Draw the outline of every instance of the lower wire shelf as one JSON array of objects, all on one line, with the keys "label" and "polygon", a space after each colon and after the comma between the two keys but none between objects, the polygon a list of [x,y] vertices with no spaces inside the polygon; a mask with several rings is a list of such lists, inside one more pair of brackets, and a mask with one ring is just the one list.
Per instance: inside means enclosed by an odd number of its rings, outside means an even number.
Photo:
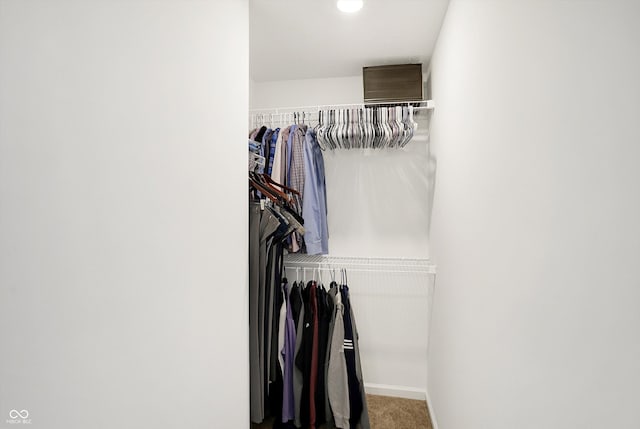
[{"label": "lower wire shelf", "polygon": [[351,270],[361,271],[384,272],[397,272],[436,274],[436,266],[428,259],[400,258],[364,257],[352,257],[321,255],[289,254],[285,256],[284,263],[286,267],[295,268],[311,268],[323,271],[343,268]]}]

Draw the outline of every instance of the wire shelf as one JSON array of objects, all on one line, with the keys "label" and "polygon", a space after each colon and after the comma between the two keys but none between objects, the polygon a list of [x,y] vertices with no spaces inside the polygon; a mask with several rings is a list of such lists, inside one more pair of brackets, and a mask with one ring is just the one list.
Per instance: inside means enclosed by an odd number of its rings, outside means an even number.
[{"label": "wire shelf", "polygon": [[330,270],[342,268],[358,271],[409,273],[417,273],[436,274],[436,266],[428,259],[396,258],[345,257],[339,256],[290,254],[285,257],[285,266],[292,268],[313,268],[323,270]]},{"label": "wire shelf", "polygon": [[424,109],[431,110],[435,108],[435,104],[433,100],[421,100],[419,101],[394,101],[374,103],[332,104],[334,105],[318,105],[283,107],[271,107],[250,109],[250,113],[272,113],[276,114],[281,113],[288,113],[306,111],[316,113],[321,110],[332,110],[346,108],[367,108],[393,106],[406,106],[410,105],[417,109]]}]

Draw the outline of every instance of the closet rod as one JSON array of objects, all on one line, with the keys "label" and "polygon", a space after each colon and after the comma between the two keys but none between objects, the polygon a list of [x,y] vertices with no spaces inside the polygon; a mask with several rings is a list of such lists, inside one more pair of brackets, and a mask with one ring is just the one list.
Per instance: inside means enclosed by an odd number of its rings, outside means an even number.
[{"label": "closet rod", "polygon": [[[272,113],[281,113],[278,111],[296,111],[308,109],[316,109],[316,111],[350,107],[357,108],[362,108],[380,106],[399,106],[421,104],[425,104],[425,106],[414,106],[415,109],[428,109],[430,110],[435,108],[435,104],[433,100],[425,100],[421,101],[414,101],[416,102],[408,101],[385,102],[367,103],[335,104],[329,105],[302,106],[290,107],[278,107],[266,108],[250,109],[249,112],[262,112],[275,111]],[[292,112],[281,112],[284,113],[294,113]]]},{"label": "closet rod", "polygon": [[[348,268],[348,272],[373,272],[378,273],[411,274],[431,274],[436,275],[435,270],[431,269],[414,270],[386,269],[374,269],[352,268]],[[339,269],[344,267],[335,268],[331,268],[321,267],[322,268],[307,266],[286,266],[285,264],[284,269],[287,270],[305,270],[328,271],[333,271],[338,272]]]},{"label": "closet rod", "polygon": [[381,266],[422,267],[435,266],[430,259],[426,258],[392,257],[363,257],[341,256],[317,255],[312,255],[293,253],[285,255],[285,265],[307,264],[311,264],[315,265],[322,264],[340,265]]},{"label": "closet rod", "polygon": [[404,263],[400,262],[403,260],[398,260],[399,263],[385,262],[378,262],[378,261],[370,263],[365,262],[321,261],[317,261],[309,260],[311,261],[293,260],[285,260],[285,265],[290,266],[305,266],[334,265],[344,267],[349,267],[347,266],[355,267],[357,266],[370,268],[371,267],[394,267],[428,269],[436,266],[427,261],[423,263],[419,260],[416,262],[409,260]]},{"label": "closet rod", "polygon": [[402,265],[370,264],[344,263],[310,262],[286,261],[284,265],[286,269],[318,269],[331,271],[331,270],[343,268],[357,272],[399,273],[418,273],[431,274],[435,275],[437,272],[437,267],[432,264],[408,264]]}]

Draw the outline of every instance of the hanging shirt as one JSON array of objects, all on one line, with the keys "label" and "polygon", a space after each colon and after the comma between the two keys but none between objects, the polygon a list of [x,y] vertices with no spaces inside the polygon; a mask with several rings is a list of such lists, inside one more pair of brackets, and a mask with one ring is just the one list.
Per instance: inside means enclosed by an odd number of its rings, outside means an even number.
[{"label": "hanging shirt", "polygon": [[[261,144],[262,142],[262,149],[261,147],[262,152],[261,155],[267,159],[270,145],[270,140],[273,133],[272,129],[268,128],[265,132],[262,137]],[[265,169],[266,171],[266,167],[265,165]]]},{"label": "hanging shirt", "polygon": [[284,167],[286,174],[286,182],[282,183],[290,187],[291,187],[291,176],[290,178],[291,171],[292,155],[293,137],[297,128],[297,125],[292,125],[289,130],[286,146],[286,158],[285,156],[286,162]]},{"label": "hanging shirt", "polygon": [[[333,280],[327,293],[327,301],[329,316],[329,323],[327,335],[327,339],[325,361],[324,369],[325,385],[324,399],[325,403],[325,421],[327,424],[328,428],[334,428],[335,426],[333,415],[329,400],[329,386],[330,382],[329,377],[329,369],[334,327],[336,319],[336,313],[334,305],[337,288],[337,283]],[[346,372],[345,374],[345,380],[346,378]]]},{"label": "hanging shirt", "polygon": [[276,151],[276,145],[278,140],[280,128],[276,128],[273,132],[271,138],[269,142],[269,147],[268,156],[266,162],[265,170],[268,175],[272,176],[273,165],[274,163],[274,159]]},{"label": "hanging shirt", "polygon": [[257,252],[252,253],[251,267],[258,267],[250,271],[250,303],[249,307],[250,315],[250,358],[252,363],[250,375],[251,410],[251,421],[255,423],[261,423],[265,416],[265,380],[267,372],[265,350],[266,309],[267,305],[266,294],[268,257],[270,253],[269,248],[269,242],[282,224],[270,209],[260,210],[260,204],[254,204],[251,208],[251,232],[252,248],[259,248]]},{"label": "hanging shirt", "polygon": [[338,289],[337,285],[329,292],[334,301],[334,324],[331,337],[330,354],[328,368],[327,388],[330,405],[333,412],[336,427],[340,429],[349,429],[350,404],[349,399],[349,394],[348,375],[345,357],[344,344],[345,337],[344,320],[344,307],[342,301],[342,296]]},{"label": "hanging shirt", "polygon": [[304,239],[307,254],[313,255],[322,254],[328,254],[328,233],[326,191],[323,154],[317,141],[315,131],[309,130],[306,134],[304,144],[304,175],[305,173],[302,215],[305,220],[305,230]]},{"label": "hanging shirt", "polygon": [[[288,171],[287,177],[288,181],[287,185],[300,193],[300,197],[296,196],[297,203],[302,207],[304,196],[304,151],[304,142],[306,129],[306,125],[293,125],[289,137],[290,147]],[[296,252],[304,248],[304,244],[303,235],[295,233],[290,237],[292,241],[290,248],[291,252]]]},{"label": "hanging shirt", "polygon": [[344,309],[343,321],[344,323],[344,355],[346,363],[349,394],[349,405],[350,411],[349,420],[350,428],[355,429],[360,420],[363,409],[363,401],[362,394],[360,390],[360,383],[357,376],[356,363],[356,359],[354,343],[357,339],[354,336],[351,311],[349,299],[348,288],[346,284],[341,287],[341,292]]},{"label": "hanging shirt", "polygon": [[249,135],[249,139],[255,141],[255,139],[260,129],[261,128],[257,128],[253,130],[252,130]]},{"label": "hanging shirt", "polygon": [[267,130],[267,128],[266,126],[262,126],[258,131],[254,137],[253,137],[255,141],[260,142],[264,141],[263,140],[264,134]]},{"label": "hanging shirt", "polygon": [[311,367],[309,389],[309,425],[311,429],[315,429],[317,416],[316,413],[316,396],[318,375],[319,351],[319,323],[318,312],[317,289],[317,285],[314,280],[311,287],[310,294],[311,306],[313,315],[312,338]]},{"label": "hanging shirt", "polygon": [[293,379],[296,339],[296,327],[293,316],[292,293],[292,289],[288,284],[284,284],[286,309],[284,333],[284,347],[281,352],[284,361],[283,378],[283,393],[282,422],[285,423],[295,419],[295,410],[294,383]]},{"label": "hanging shirt", "polygon": [[304,319],[302,332],[297,334],[302,336],[302,342],[300,350],[296,357],[296,365],[302,372],[302,386],[300,408],[300,414],[301,424],[296,426],[308,428],[310,424],[310,387],[312,368],[313,336],[313,328],[314,316],[311,298],[312,296],[311,292],[313,281],[308,281],[306,287],[302,290],[302,294],[304,305]]},{"label": "hanging shirt", "polygon": [[303,341],[304,325],[306,317],[306,311],[302,291],[302,286],[305,282],[295,282],[292,289],[290,301],[292,309],[294,322],[296,326],[295,346],[294,355],[293,389],[294,393],[294,406],[295,416],[294,423],[296,427],[302,427],[302,415],[301,410],[302,398],[302,394],[304,382],[304,372],[302,366],[297,363],[298,356],[302,356],[304,352],[303,347]]},{"label": "hanging shirt", "polygon": [[286,184],[286,178],[284,173],[284,169],[286,157],[286,152],[287,142],[290,130],[290,128],[288,127],[279,132],[278,138],[277,138],[271,176],[274,181],[281,184]]},{"label": "hanging shirt", "polygon": [[302,198],[304,199],[304,183],[305,179],[304,162],[304,144],[306,131],[307,127],[303,125],[298,125],[294,130],[292,126],[292,131],[290,135],[290,141],[291,141],[289,158],[290,158],[288,173],[289,186],[302,194]]},{"label": "hanging shirt", "polygon": [[277,355],[280,371],[284,374],[285,365],[283,352],[285,344],[285,334],[287,307],[286,291],[287,281],[285,277],[282,283],[280,292],[282,296],[282,304],[280,308],[278,324],[278,340],[277,349],[278,353]]},{"label": "hanging shirt", "polygon": [[327,421],[325,404],[327,391],[326,382],[326,371],[328,363],[327,358],[328,342],[331,319],[333,308],[333,302],[323,285],[319,285],[317,290],[318,302],[318,377],[315,399],[316,403],[316,426],[320,426]]}]

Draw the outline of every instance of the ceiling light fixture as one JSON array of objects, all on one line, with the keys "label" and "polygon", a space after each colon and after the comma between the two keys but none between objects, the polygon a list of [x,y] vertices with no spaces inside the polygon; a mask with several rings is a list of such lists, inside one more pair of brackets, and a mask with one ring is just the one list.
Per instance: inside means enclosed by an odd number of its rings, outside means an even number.
[{"label": "ceiling light fixture", "polygon": [[347,13],[354,13],[362,9],[363,5],[363,0],[337,0],[337,6],[340,11]]}]

